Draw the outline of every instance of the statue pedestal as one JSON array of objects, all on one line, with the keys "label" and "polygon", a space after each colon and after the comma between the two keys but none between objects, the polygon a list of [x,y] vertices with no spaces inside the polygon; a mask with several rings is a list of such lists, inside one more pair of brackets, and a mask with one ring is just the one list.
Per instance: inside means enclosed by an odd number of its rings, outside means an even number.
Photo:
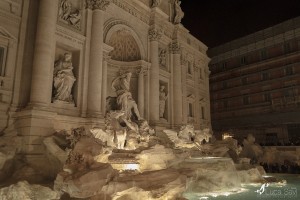
[{"label": "statue pedestal", "polygon": [[150,126],[154,129],[156,130],[154,131],[161,131],[166,129],[171,128],[170,125],[166,119],[162,118],[161,117],[159,121],[151,121]]},{"label": "statue pedestal", "polygon": [[65,108],[63,109],[68,108],[66,109],[70,108],[71,109],[75,107],[75,105],[74,101],[70,102],[63,101],[59,100],[54,100],[53,103],[54,107],[61,108]]}]

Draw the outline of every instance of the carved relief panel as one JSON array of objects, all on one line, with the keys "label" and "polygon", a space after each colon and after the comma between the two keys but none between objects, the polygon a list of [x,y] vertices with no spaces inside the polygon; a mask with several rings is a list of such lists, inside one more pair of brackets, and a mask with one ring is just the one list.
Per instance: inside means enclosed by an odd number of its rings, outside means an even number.
[{"label": "carved relief panel", "polygon": [[82,19],[83,5],[84,1],[78,0],[60,0],[59,6],[58,21],[61,24],[63,24],[78,30],[81,30],[82,25],[81,25],[83,20]]}]

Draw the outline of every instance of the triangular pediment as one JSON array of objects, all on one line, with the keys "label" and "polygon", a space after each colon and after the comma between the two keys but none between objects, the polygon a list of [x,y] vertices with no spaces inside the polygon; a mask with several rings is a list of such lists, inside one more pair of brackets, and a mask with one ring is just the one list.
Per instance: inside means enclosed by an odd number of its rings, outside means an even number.
[{"label": "triangular pediment", "polygon": [[4,28],[0,26],[0,36],[4,37],[8,39],[18,40],[15,38],[15,37]]}]

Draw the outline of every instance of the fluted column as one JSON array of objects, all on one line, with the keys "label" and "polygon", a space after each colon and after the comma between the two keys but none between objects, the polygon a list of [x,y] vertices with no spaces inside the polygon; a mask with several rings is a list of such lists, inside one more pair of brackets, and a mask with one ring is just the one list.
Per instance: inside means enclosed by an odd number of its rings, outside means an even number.
[{"label": "fluted column", "polygon": [[103,75],[102,77],[103,69],[103,26],[104,12],[106,8],[111,2],[107,0],[86,0],[87,8],[93,10],[92,17],[91,37],[90,54],[90,61],[88,82],[87,115],[90,117],[100,117],[103,113],[102,106],[102,87]]},{"label": "fluted column", "polygon": [[106,105],[107,89],[107,62],[110,58],[111,57],[106,54],[108,53],[105,53],[103,59],[103,66],[102,75],[103,79],[102,90],[102,112],[105,113],[106,111]]},{"label": "fluted column", "polygon": [[151,28],[149,31],[150,45],[150,55],[151,53],[150,59],[151,63],[150,74],[150,121],[153,123],[159,121],[159,65],[158,44],[158,40],[160,39],[161,35],[160,31],[155,28]]},{"label": "fluted column", "polygon": [[144,109],[145,95],[144,78],[144,74],[146,71],[147,70],[143,67],[141,67],[141,68],[137,70],[138,76],[138,107],[141,117],[145,118],[144,113]]},{"label": "fluted column", "polygon": [[196,129],[200,129],[201,113],[200,114],[201,110],[201,107],[199,103],[200,103],[200,87],[198,87],[200,76],[199,72],[200,70],[199,68],[195,63],[194,68],[195,75],[194,84],[195,89],[196,87],[195,93],[196,91],[196,95],[195,108],[196,112],[195,113],[195,117],[196,121],[195,121],[194,125]]},{"label": "fluted column", "polygon": [[37,27],[34,54],[31,85],[30,104],[35,105],[47,106],[47,104],[51,103],[52,85],[54,62],[55,47],[56,43],[55,36],[57,17],[58,9],[58,0],[40,0]]},{"label": "fluted column", "polygon": [[182,122],[183,124],[187,124],[188,120],[188,109],[187,98],[186,98],[188,94],[187,93],[187,88],[186,84],[187,80],[187,71],[186,67],[188,63],[189,62],[185,59],[184,58],[181,62],[182,65],[184,66],[181,71],[182,72],[181,76],[182,84],[182,96],[185,98],[182,98]]},{"label": "fluted column", "polygon": [[174,125],[176,126],[180,126],[182,123],[182,97],[182,88],[181,69],[180,46],[178,42],[177,41],[173,41],[170,45],[170,50],[173,54],[173,113]]}]

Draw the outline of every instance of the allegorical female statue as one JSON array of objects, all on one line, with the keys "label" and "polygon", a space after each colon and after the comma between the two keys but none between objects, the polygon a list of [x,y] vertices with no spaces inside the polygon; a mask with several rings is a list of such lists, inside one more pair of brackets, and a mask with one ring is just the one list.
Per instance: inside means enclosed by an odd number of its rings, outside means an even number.
[{"label": "allegorical female statue", "polygon": [[159,101],[159,114],[160,118],[164,118],[165,107],[166,101],[168,97],[168,96],[164,90],[165,88],[166,87],[162,85],[161,87],[160,85]]},{"label": "allegorical female statue", "polygon": [[179,0],[175,0],[175,11],[174,24],[179,24],[184,16],[184,12],[182,11],[181,6],[180,7],[181,1]]},{"label": "allegorical female statue", "polygon": [[76,80],[74,76],[73,71],[72,60],[71,62],[72,57],[71,53],[65,53],[63,57],[64,58],[62,58],[55,62],[54,71],[54,78],[53,82],[54,90],[54,94],[53,99],[56,100],[64,101],[69,102],[73,102],[72,89],[73,85]]}]

